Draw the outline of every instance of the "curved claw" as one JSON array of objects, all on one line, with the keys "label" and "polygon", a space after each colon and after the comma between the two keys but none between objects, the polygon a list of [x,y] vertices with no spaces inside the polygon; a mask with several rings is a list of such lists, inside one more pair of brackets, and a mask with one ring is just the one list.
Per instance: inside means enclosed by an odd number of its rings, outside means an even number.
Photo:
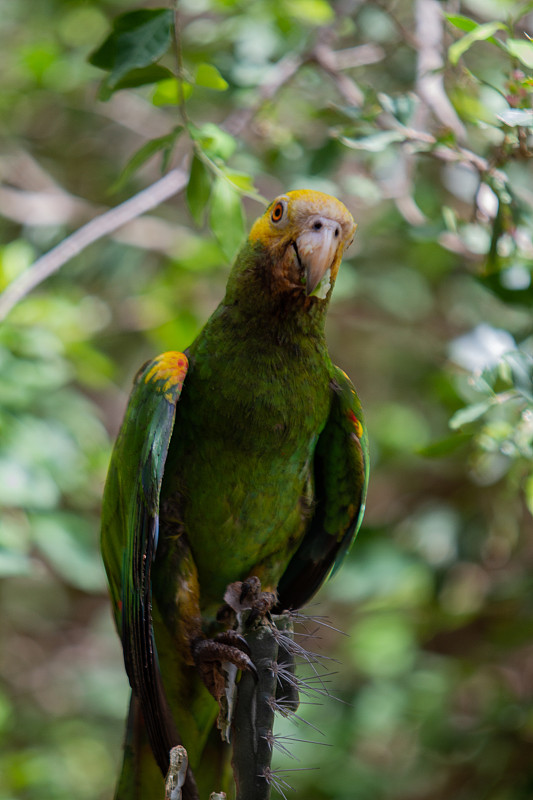
[{"label": "curved claw", "polygon": [[249,656],[251,656],[251,650],[245,638],[235,630],[229,630],[217,634],[212,641],[214,641],[226,644],[230,646],[235,647],[247,654]]},{"label": "curved claw", "polygon": [[222,668],[222,662],[228,662],[233,664],[239,669],[251,672],[256,682],[258,678],[257,670],[250,657],[240,645],[243,639],[246,650],[250,651],[248,646],[241,636],[235,632],[229,631],[218,635],[215,639],[196,640],[192,646],[192,655],[198,670],[207,688],[216,700],[219,701],[225,689],[225,678]]},{"label": "curved claw", "polygon": [[259,677],[257,669],[252,661],[250,659],[250,664],[248,668],[248,670],[252,675],[256,684],[258,683],[259,679]]}]

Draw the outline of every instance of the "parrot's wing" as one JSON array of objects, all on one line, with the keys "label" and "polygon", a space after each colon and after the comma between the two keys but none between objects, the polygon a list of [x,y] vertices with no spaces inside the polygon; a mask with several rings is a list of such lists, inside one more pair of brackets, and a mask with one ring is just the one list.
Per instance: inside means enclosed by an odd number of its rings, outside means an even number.
[{"label": "parrot's wing", "polygon": [[152,627],[151,602],[151,569],[157,546],[159,526],[159,500],[164,468],[175,419],[176,409],[188,367],[187,355],[177,352],[167,352],[144,365],[136,376],[124,421],[113,452],[104,495],[102,522],[102,552],[109,580],[115,620],[122,642],[125,665],[132,689],[139,702],[153,752],[163,775],[168,768],[169,749],[180,742],[163,690]]},{"label": "parrot's wing", "polygon": [[342,370],[336,367],[332,405],[326,425],[317,442],[314,459],[314,483],[315,505],[306,533],[300,546],[290,561],[278,585],[279,608],[299,608],[306,604],[318,589],[333,567],[337,568],[348,551],[358,531],[363,517],[369,470],[368,444],[360,403],[354,388],[347,376]]}]

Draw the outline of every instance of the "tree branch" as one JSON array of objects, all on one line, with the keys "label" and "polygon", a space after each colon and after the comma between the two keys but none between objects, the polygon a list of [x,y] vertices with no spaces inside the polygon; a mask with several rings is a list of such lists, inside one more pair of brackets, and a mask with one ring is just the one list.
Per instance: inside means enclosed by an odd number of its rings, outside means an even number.
[{"label": "tree branch", "polygon": [[[0,296],[0,321],[4,319],[13,307],[32,290],[91,244],[120,228],[184,189],[189,178],[184,170],[177,168],[120,205],[97,216],[36,261],[32,266],[12,282]],[[309,53],[298,56],[289,54],[279,61],[259,90],[257,102],[250,108],[231,113],[221,125],[233,135],[239,135],[263,105],[272,99],[283,86],[290,82],[304,64],[315,63],[329,75],[346,101],[355,106],[363,105],[364,96],[355,81],[340,71],[359,53],[348,51],[335,51],[322,39]],[[441,77],[436,70],[443,64],[440,52],[442,33],[441,12],[434,0],[417,0],[417,33],[424,27],[421,23],[430,18],[431,46],[419,44],[418,37],[412,37],[412,44],[419,49],[419,61],[417,67],[417,84],[421,98],[443,124],[447,124],[460,139],[464,129],[444,92]],[[426,143],[430,155],[444,161],[458,161],[470,164],[481,174],[489,174],[504,184],[507,177],[482,157],[463,147],[451,147],[437,144],[436,137],[422,130],[410,129],[406,133],[406,141]],[[398,123],[384,112],[376,118],[376,125],[382,130],[392,130]],[[401,212],[415,224],[420,213],[416,207],[410,206]],[[380,50],[364,54],[361,63],[370,63],[383,57]],[[403,177],[401,197],[406,197],[405,187],[411,180],[408,173]]]},{"label": "tree branch", "polygon": [[444,29],[442,7],[436,0],[416,0],[416,38],[419,43],[417,49],[417,74],[416,83],[418,95],[433,112],[437,119],[446,127],[453,131],[459,141],[464,141],[466,137],[466,130],[445,92],[443,75],[444,59],[442,54]]},{"label": "tree branch", "polygon": [[364,103],[364,95],[353,79],[339,71],[338,63],[335,52],[329,45],[322,41],[317,44],[312,53],[311,58],[334,82],[339,92],[347,103],[356,107],[361,107]]},{"label": "tree branch", "polygon": [[[88,246],[150,210],[184,189],[189,178],[183,169],[174,169],[162,178],[118,206],[98,216],[66,238],[58,245],[40,258],[8,286],[0,296],[0,321],[4,320],[14,306],[30,292]],[[305,61],[290,54],[278,62],[269,78],[260,89],[258,101],[252,108],[231,113],[223,124],[224,128],[234,135],[238,135],[246,126],[264,103],[273,98],[280,88],[290,81]]]},{"label": "tree branch", "polygon": [[153,184],[114,208],[96,217],[65,239],[57,246],[37,260],[34,264],[11,283],[0,296],[0,321],[5,319],[10,310],[24,297],[46,279],[56,272],[68,261],[87,247],[180,192],[186,187],[188,178],[184,170],[175,168]]}]

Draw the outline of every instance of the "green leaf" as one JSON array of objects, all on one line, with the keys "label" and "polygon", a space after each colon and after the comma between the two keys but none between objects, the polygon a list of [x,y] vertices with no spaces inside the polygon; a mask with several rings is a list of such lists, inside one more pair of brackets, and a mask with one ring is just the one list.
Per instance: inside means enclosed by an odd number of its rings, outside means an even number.
[{"label": "green leaf", "polygon": [[457,14],[444,14],[447,21],[455,27],[465,32],[469,32],[479,27],[479,23],[463,15]]},{"label": "green leaf", "polygon": [[406,125],[412,117],[417,105],[417,99],[415,95],[411,93],[399,94],[393,97],[381,92],[377,95],[380,103],[385,111],[389,113],[397,119],[401,124]]},{"label": "green leaf", "polygon": [[158,83],[152,96],[152,102],[154,106],[179,105],[181,101],[180,93],[183,97],[183,100],[187,100],[192,93],[193,87],[189,82],[181,82],[182,89],[181,93],[178,90],[180,83],[178,79],[174,77],[170,79],[161,81]]},{"label": "green leaf", "polygon": [[99,100],[107,101],[115,91],[146,85],[172,78],[172,74],[170,70],[157,64],[154,64],[147,67],[130,71],[113,86],[110,85],[107,78],[103,81],[99,92]]},{"label": "green leaf", "polygon": [[519,126],[522,127],[533,127],[533,110],[529,109],[516,109],[510,108],[500,113],[496,114],[497,118],[501,120],[505,124],[511,127]]},{"label": "green leaf", "polygon": [[493,399],[470,405],[457,411],[451,418],[448,425],[454,430],[459,428],[476,420],[484,414],[493,404]]},{"label": "green leaf", "polygon": [[211,177],[208,170],[202,160],[195,155],[192,162],[186,196],[189,209],[193,218],[198,225],[203,225],[204,213],[211,191]]},{"label": "green leaf", "polygon": [[208,63],[202,63],[198,65],[196,72],[195,79],[196,85],[218,91],[225,91],[229,86],[228,82],[224,79],[216,67]]},{"label": "green leaf", "polygon": [[170,133],[147,142],[135,153],[123,169],[119,177],[109,190],[111,194],[121,189],[142,165],[158,152],[172,147],[183,129],[182,126],[176,126]]},{"label": "green leaf", "polygon": [[487,23],[481,24],[454,43],[449,47],[448,52],[449,59],[451,64],[456,65],[463,54],[476,42],[490,39],[497,30],[508,30],[507,26],[500,22],[494,21]]},{"label": "green leaf", "polygon": [[57,45],[52,42],[39,44],[35,43],[27,47],[21,48],[21,62],[24,66],[37,80],[41,81],[46,73],[60,58],[60,52]]},{"label": "green leaf", "polygon": [[0,247],[0,290],[4,289],[6,285],[27,269],[31,265],[35,258],[35,252],[32,246],[28,242],[23,239],[15,239],[10,242]]},{"label": "green leaf", "polygon": [[228,259],[232,260],[241,244],[244,237],[244,221],[240,195],[224,178],[218,178],[214,185],[211,200],[209,220],[211,228],[220,245],[222,250]]},{"label": "green leaf", "polygon": [[285,0],[284,4],[287,12],[289,15],[308,24],[322,25],[332,21],[334,18],[334,12],[329,3],[324,0]]},{"label": "green leaf", "polygon": [[225,168],[224,173],[229,181],[239,190],[243,192],[251,193],[251,192],[255,193],[253,177],[247,173],[244,173],[227,168]]},{"label": "green leaf", "polygon": [[340,141],[348,147],[352,149],[361,150],[365,150],[371,152],[380,152],[384,150],[391,144],[397,142],[404,141],[406,137],[405,133],[399,130],[392,130],[388,131],[380,131],[374,134],[357,139],[341,136]]},{"label": "green leaf", "polygon": [[122,14],[114,20],[112,32],[100,47],[89,58],[90,63],[111,73],[106,82],[109,89],[115,89],[120,80],[131,71],[146,67],[155,62],[166,52],[170,45],[173,20],[173,13],[169,8],[139,10]]},{"label": "green leaf", "polygon": [[522,62],[526,66],[533,69],[533,42],[520,39],[507,39],[505,45],[508,52]]},{"label": "green leaf", "polygon": [[236,149],[236,141],[231,135],[213,123],[206,123],[200,128],[195,128],[191,126],[191,136],[202,148],[209,157],[225,161],[229,159]]}]

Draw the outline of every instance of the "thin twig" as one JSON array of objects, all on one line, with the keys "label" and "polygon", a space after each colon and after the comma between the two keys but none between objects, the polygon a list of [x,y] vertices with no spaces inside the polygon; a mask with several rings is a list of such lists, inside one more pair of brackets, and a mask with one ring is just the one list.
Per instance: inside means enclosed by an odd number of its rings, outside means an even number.
[{"label": "thin twig", "polygon": [[347,103],[355,107],[362,107],[364,103],[364,95],[353,79],[339,71],[338,64],[335,53],[330,46],[323,42],[318,42],[313,51],[311,59],[333,80],[339,92]]},{"label": "thin twig", "polygon": [[[116,230],[126,223],[154,208],[166,200],[185,189],[189,176],[181,169],[174,169],[158,181],[136,194],[120,205],[96,217],[69,236],[53,249],[38,259],[9,285],[0,296],[0,321],[4,320],[13,307],[30,292],[88,246]],[[265,102],[273,98],[278,91],[296,74],[304,62],[291,54],[281,59],[274,69],[269,79],[260,89],[258,101],[252,108],[231,113],[222,126],[234,135],[238,134],[249,122]]]},{"label": "thin twig", "polygon": [[[437,0],[415,0],[415,37],[417,57],[416,90],[421,102],[417,105],[412,122],[414,128],[420,130],[427,128],[429,116],[431,112],[442,125],[452,130],[458,140],[465,140],[466,131],[449,100],[444,87],[443,73],[444,61],[442,53],[443,47],[443,16],[441,8]],[[417,161],[414,152],[405,147],[399,151],[399,157],[393,165],[387,178],[389,193],[403,217],[412,225],[421,225],[428,221],[414,199],[414,174]]]},{"label": "thin twig", "polygon": [[415,50],[419,48],[419,42],[416,33],[413,33],[410,28],[403,24],[396,14],[389,0],[374,0],[374,4],[384,12],[388,16],[400,35],[401,40],[409,45]]},{"label": "thin twig", "polygon": [[464,141],[466,137],[466,130],[445,92],[443,74],[444,61],[443,54],[443,46],[444,24],[442,6],[435,0],[416,0],[416,37],[419,44],[417,54],[417,75],[416,82],[418,94],[423,101],[433,112],[439,121],[453,132],[459,141]]},{"label": "thin twig", "polygon": [[[0,321],[4,319],[12,308],[25,296],[72,258],[90,245],[183,190],[189,178],[182,169],[174,169],[165,176],[118,206],[96,217],[35,262],[32,266],[10,284],[0,296]],[[325,41],[320,41],[309,53],[298,56],[290,54],[280,60],[259,90],[257,102],[249,109],[232,112],[221,126],[234,135],[239,135],[263,106],[273,98],[298,72],[304,64],[315,63],[329,75],[346,101],[357,106],[363,105],[364,96],[355,82],[348,76],[341,73],[343,50],[338,55]],[[440,160],[451,162],[456,161],[469,164],[483,176],[489,175],[504,185],[508,178],[486,159],[463,147],[451,147],[437,144],[437,138],[426,131],[402,128],[405,134],[405,141],[418,142],[427,145],[427,154]],[[431,106],[437,117],[454,129],[458,136],[461,132],[461,124],[451,106],[444,108],[442,94],[435,96],[435,86],[441,79],[434,81],[430,92],[427,82],[433,76],[430,65],[421,58],[418,68],[418,88],[424,102]],[[400,124],[388,114],[383,112],[374,121],[380,130],[392,130]],[[419,0],[419,28],[425,11],[430,11],[435,22],[437,10],[434,0]],[[411,36],[411,45],[420,47],[418,39]],[[408,216],[418,210],[410,208]],[[435,35],[441,35],[440,28]]]},{"label": "thin twig", "polygon": [[35,261],[33,265],[12,282],[0,296],[0,321],[4,320],[11,309],[24,297],[46,279],[56,272],[68,261],[90,245],[121,227],[128,222],[152,209],[184,189],[189,178],[184,170],[176,168],[148,187],[114,208],[96,217],[65,239],[57,246]]},{"label": "thin twig", "polygon": [[181,29],[181,25],[179,13],[179,0],[175,0],[173,13],[174,23],[172,42],[177,74],[177,88],[178,104],[180,115],[185,129],[189,134],[190,128],[190,120],[189,120],[186,106],[184,89],[185,77],[181,36],[180,33]]},{"label": "thin twig", "polygon": [[336,69],[340,71],[377,63],[384,60],[386,56],[385,50],[379,45],[372,43],[367,43],[335,51]]}]

